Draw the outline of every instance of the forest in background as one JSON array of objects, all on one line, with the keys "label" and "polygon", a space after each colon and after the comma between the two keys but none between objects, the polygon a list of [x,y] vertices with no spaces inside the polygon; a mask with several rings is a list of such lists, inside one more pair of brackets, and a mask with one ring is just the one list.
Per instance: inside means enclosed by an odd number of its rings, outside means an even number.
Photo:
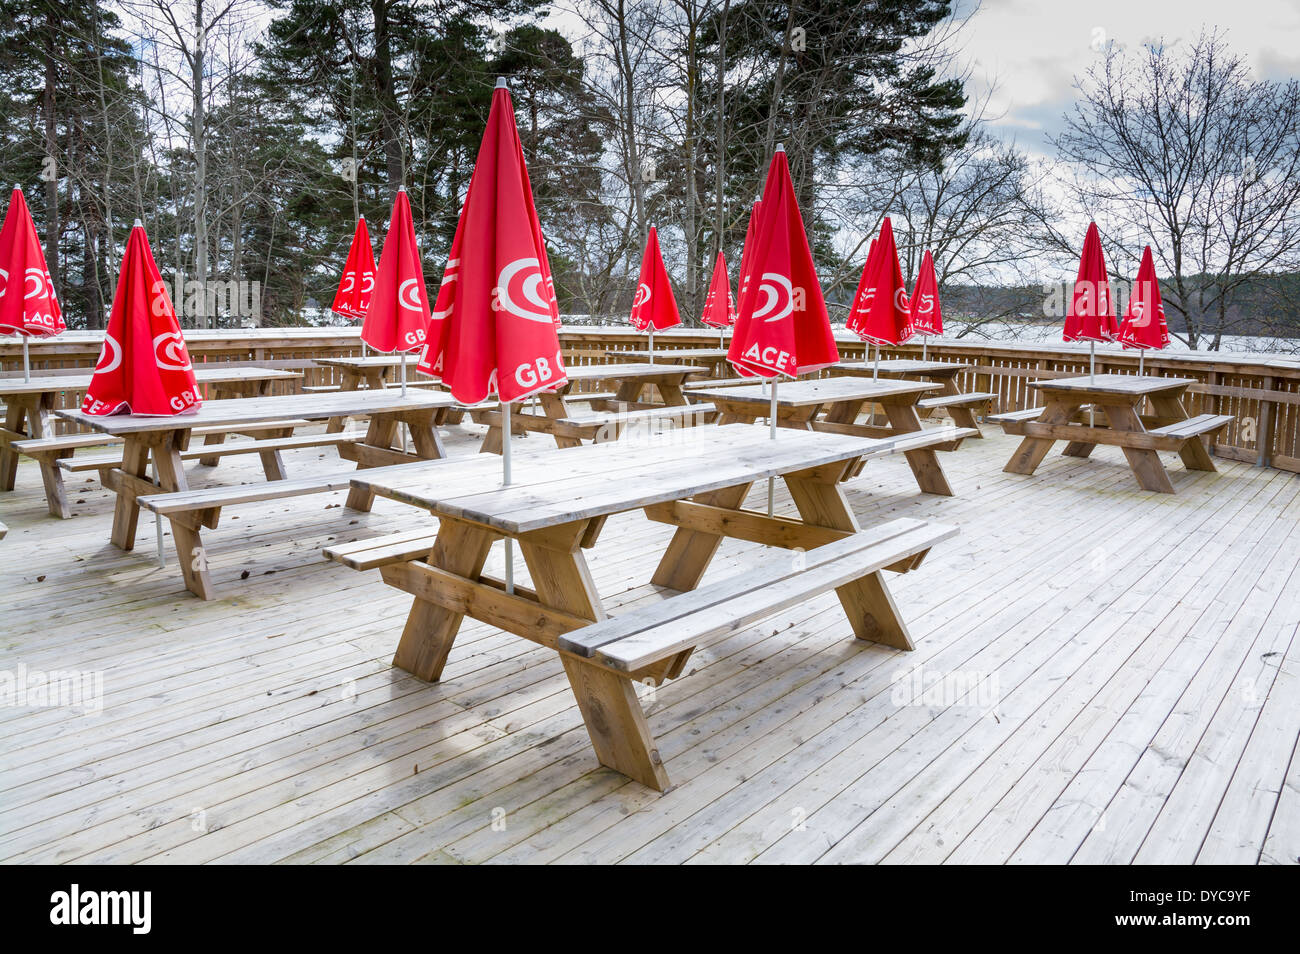
[{"label": "forest in background", "polygon": [[734,279],[750,210],[774,145],[783,141],[833,319],[841,319],[881,216],[891,215],[909,282],[925,248],[933,249],[953,332],[970,334],[1045,315],[1048,285],[1072,279],[1084,224],[1096,218],[1115,278],[1131,277],[1144,244],[1153,244],[1171,328],[1191,347],[1218,348],[1224,335],[1300,335],[1300,84],[1260,82],[1222,36],[1210,30],[1189,46],[1099,49],[1049,161],[1036,161],[991,131],[985,104],[972,98],[959,65],[963,24],[946,0],[591,0],[562,8],[535,0],[343,0],[125,0],[67,6],[42,0],[0,0],[0,182],[25,189],[66,316],[72,327],[103,328],[128,228],[141,218],[187,327],[324,322],[358,213],[367,216],[378,251],[393,194],[403,184],[410,194],[431,293],[439,281],[498,75],[508,79],[564,315],[626,316],[647,228],[657,225],[684,318],[699,315],[717,250],[726,252]]}]

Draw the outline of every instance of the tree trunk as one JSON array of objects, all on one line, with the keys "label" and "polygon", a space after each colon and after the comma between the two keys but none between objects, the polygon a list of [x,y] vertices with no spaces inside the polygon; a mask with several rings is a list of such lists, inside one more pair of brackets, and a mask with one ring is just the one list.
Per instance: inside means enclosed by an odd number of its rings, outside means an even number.
[{"label": "tree trunk", "polygon": [[380,107],[380,120],[388,176],[393,196],[404,183],[404,153],[400,137],[400,114],[393,86],[391,47],[388,18],[388,0],[370,0],[374,24],[374,80],[376,97]]},{"label": "tree trunk", "polygon": [[57,151],[58,147],[55,108],[55,91],[58,79],[56,60],[55,42],[59,35],[56,8],[51,6],[46,16],[45,43],[45,77],[42,98],[46,156],[43,171],[46,196],[46,250],[47,266],[57,294],[62,295],[60,260],[60,244],[61,226],[59,209]]},{"label": "tree trunk", "polygon": [[208,278],[208,237],[206,219],[206,134],[204,104],[204,63],[206,44],[204,17],[204,0],[195,0],[195,39],[191,59],[193,101],[192,106],[192,133],[195,168],[194,197],[194,276],[201,288],[197,304],[196,322],[198,327],[206,329],[209,325],[206,290]]}]

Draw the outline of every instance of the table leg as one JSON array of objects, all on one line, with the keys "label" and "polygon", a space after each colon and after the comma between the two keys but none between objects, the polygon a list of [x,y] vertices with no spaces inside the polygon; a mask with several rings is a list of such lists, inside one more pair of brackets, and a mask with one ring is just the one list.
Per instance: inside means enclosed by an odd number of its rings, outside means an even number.
[{"label": "table leg", "polygon": [[[362,379],[360,374],[353,368],[341,368],[340,391],[354,391],[359,389]],[[344,430],[347,422],[347,416],[337,416],[327,420],[326,433],[338,433]]]},{"label": "table leg", "polygon": [[[61,519],[68,519],[71,515],[67,500],[66,490],[61,469],[56,465],[59,457],[71,456],[71,450],[58,455],[42,454],[38,459],[49,513]],[[41,439],[55,436],[49,415],[53,400],[52,394],[43,394],[24,408],[27,433],[32,438]]]},{"label": "table leg", "polygon": [[657,387],[664,404],[670,406],[685,406],[689,403],[682,389],[680,383],[658,382]]},{"label": "table leg", "polygon": [[[1179,452],[1185,467],[1192,470],[1212,472],[1216,471],[1215,465],[1202,437],[1198,436],[1185,442]],[[1189,417],[1179,396],[1151,396],[1150,400],[1154,414],[1163,419],[1167,418],[1169,423],[1185,420]]]},{"label": "table leg", "polygon": [[[723,538],[720,534],[684,528],[677,528],[652,578],[653,584],[681,591],[689,591],[697,587]],[[689,499],[704,504],[733,509],[740,508],[753,483],[746,483],[732,487],[697,495]]]},{"label": "table leg", "polygon": [[[439,681],[455,638],[465,614],[453,611],[432,602],[415,597],[392,664],[427,682]],[[485,530],[457,521],[445,520],[441,523],[428,563],[458,576],[476,579],[481,573],[493,541],[493,536]]]},{"label": "table leg", "polygon": [[[174,546],[186,588],[202,600],[214,599],[215,591],[208,571],[206,555],[200,533],[200,513],[186,513],[169,518]],[[153,457],[160,492],[172,492],[188,489],[180,453],[180,433],[172,432],[164,442],[153,445]]]},{"label": "table leg", "polygon": [[[600,763],[661,792],[669,787],[668,777],[650,732],[632,678],[592,664],[579,657],[561,654],[561,660]],[[572,525],[572,532],[564,533],[565,527],[547,531],[546,536],[524,535],[518,540],[540,603],[593,622],[606,618],[580,546],[587,527],[585,521]]]},{"label": "table leg", "polygon": [[[878,571],[837,588],[836,592],[857,639],[876,642],[906,650],[914,650],[914,643],[884,580],[882,571]],[[804,522],[810,525],[857,533],[861,528],[838,482],[838,475],[833,475],[830,481],[809,479],[793,474],[785,477],[788,489]]]},{"label": "table leg", "polygon": [[12,440],[23,438],[24,433],[22,429],[25,413],[23,407],[15,397],[7,401],[5,424],[6,433],[0,446],[0,490],[12,491],[15,485],[18,454],[10,445]]},{"label": "table leg", "polygon": [[846,424],[855,424],[866,401],[865,400],[841,401],[833,402],[828,409],[824,419],[829,423]]},{"label": "table leg", "polygon": [[[360,443],[387,451],[391,449],[392,441],[397,429],[398,417],[390,413],[371,415],[365,439]],[[350,489],[346,504],[349,508],[363,512],[369,512],[374,503],[374,492],[354,487]]]},{"label": "table leg", "polygon": [[[945,409],[957,427],[970,428],[977,432],[971,437],[981,439],[984,437],[973,409],[969,407],[954,406]],[[962,393],[958,387],[955,375],[949,375],[939,380],[941,387],[938,396],[955,396]]]},{"label": "table leg", "polygon": [[[542,407],[546,416],[554,420],[564,419],[570,416],[569,408],[563,396],[553,392],[543,392],[539,396]],[[582,442],[579,438],[563,436],[557,433],[553,436],[556,444],[561,449],[581,446]]]},{"label": "table leg", "polygon": [[[934,447],[905,452],[905,457],[921,490],[927,493],[953,497],[953,492]],[[885,401],[881,403],[895,434],[911,433],[922,430],[922,425],[914,404]]]},{"label": "table leg", "polygon": [[[1004,468],[1004,472],[1032,475],[1050,450],[1055,441],[1047,438],[1025,437],[1008,463]],[[1080,405],[1053,399],[1048,401],[1043,412],[1036,420],[1048,424],[1063,424],[1068,422]]]},{"label": "table leg", "polygon": [[150,453],[150,444],[139,436],[128,436],[125,440],[122,463],[115,488],[117,495],[110,541],[122,550],[128,551],[133,550],[140,509],[136,501],[138,487],[131,477],[146,482]]},{"label": "table leg", "polygon": [[[1156,451],[1148,449],[1121,447],[1137,481],[1146,490],[1171,494],[1175,492],[1168,475]],[[1145,430],[1135,408],[1129,405],[1103,405],[1103,409],[1112,428],[1118,431],[1141,433]]]},{"label": "table leg", "polygon": [[436,413],[422,412],[414,415],[402,415],[411,433],[412,440],[416,454],[423,459],[442,459],[447,456],[436,425]]},{"label": "table leg", "polygon": [[[277,450],[264,450],[258,452],[260,460],[267,480],[272,481],[286,479],[286,473],[281,452]],[[273,431],[265,436],[274,439],[289,437],[293,435],[293,427]]]}]

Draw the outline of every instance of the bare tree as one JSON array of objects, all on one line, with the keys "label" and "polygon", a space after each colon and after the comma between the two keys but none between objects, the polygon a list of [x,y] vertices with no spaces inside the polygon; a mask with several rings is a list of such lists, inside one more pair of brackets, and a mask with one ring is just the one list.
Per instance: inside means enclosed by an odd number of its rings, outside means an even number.
[{"label": "bare tree", "polygon": [[[1079,207],[1097,220],[1108,246],[1118,249],[1133,264],[1149,242],[1163,276],[1162,291],[1171,320],[1171,331],[1193,349],[1206,345],[1214,351],[1236,320],[1235,298],[1250,281],[1268,272],[1294,269],[1300,260],[1300,82],[1274,83],[1255,79],[1244,59],[1231,52],[1220,33],[1209,31],[1181,50],[1158,43],[1130,52],[1111,45],[1102,61],[1076,83],[1080,97],[1055,145],[1061,157],[1071,163],[1064,185]],[[1062,249],[1077,245],[1077,235],[1062,235],[1057,223],[1048,222],[1050,234]]]}]

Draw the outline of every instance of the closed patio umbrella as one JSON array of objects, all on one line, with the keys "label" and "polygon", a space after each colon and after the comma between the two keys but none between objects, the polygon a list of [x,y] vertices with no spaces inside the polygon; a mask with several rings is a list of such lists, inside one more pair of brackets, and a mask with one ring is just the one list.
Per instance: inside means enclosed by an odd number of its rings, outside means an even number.
[{"label": "closed patio umbrella", "polygon": [[725,329],[734,325],[736,320],[736,312],[724,253],[720,250],[717,257],[714,270],[704,305],[701,321],[705,324],[720,329],[720,347],[725,341]]},{"label": "closed patio umbrella", "polygon": [[361,335],[363,341],[381,353],[401,353],[400,369],[402,393],[406,394],[406,354],[424,348],[430,321],[430,312],[419,250],[415,235],[409,200],[405,188],[401,187],[395,197],[390,221]]},{"label": "closed patio umbrella", "polygon": [[653,363],[653,338],[655,330],[664,330],[681,324],[680,315],[661,254],[655,226],[650,226],[641,266],[637,289],[629,319],[631,324],[639,331],[649,331],[649,349]]},{"label": "closed patio umbrella", "polygon": [[1063,340],[1069,342],[1087,340],[1090,344],[1090,376],[1095,373],[1095,343],[1116,340],[1118,333],[1098,229],[1094,221],[1087,228],[1075,285],[1063,330]]},{"label": "closed patio umbrella", "polygon": [[[506,81],[498,78],[487,123],[431,321],[428,341],[418,368],[445,383],[457,401],[474,405],[496,395],[501,403],[503,447],[503,485],[511,484],[511,405],[545,391],[555,391],[568,383],[558,338],[559,316],[553,281]],[[506,589],[513,593],[513,553],[510,539],[506,540]]]},{"label": "closed patio umbrella", "polygon": [[877,372],[882,344],[898,345],[910,339],[914,333],[911,310],[899,261],[890,218],[886,217],[882,224],[880,235],[871,253],[859,284],[859,292],[847,325],[849,330],[865,341],[876,345],[876,366]]},{"label": "closed patio umbrella", "polygon": [[941,336],[943,332],[942,314],[936,273],[930,249],[925,249],[918,275],[910,300],[911,314],[914,332],[923,336],[923,361],[927,356],[926,346],[929,336]]},{"label": "closed patio umbrella", "polygon": [[[827,367],[840,359],[790,176],[784,147],[778,145],[771,161],[752,242],[751,279],[740,301],[736,325],[727,358],[741,375],[761,377],[772,382],[769,424],[773,440],[777,433],[777,381],[780,376],[792,377]],[[773,484],[769,481],[768,512],[773,510]]]},{"label": "closed patio umbrella", "polygon": [[[364,216],[360,216],[357,223],[331,310],[336,314],[353,321],[364,320],[368,311],[375,281],[376,267],[371,240]],[[366,346],[363,339],[363,355]]]},{"label": "closed patio umbrella", "polygon": [[1151,248],[1148,244],[1144,251],[1135,283],[1129,299],[1125,317],[1120,326],[1118,338],[1124,348],[1136,348],[1140,350],[1139,375],[1144,371],[1145,350],[1161,350],[1169,345],[1170,339]]},{"label": "closed patio umbrella", "polygon": [[55,336],[66,330],[45,257],[36,234],[36,230],[22,191],[15,185],[0,234],[0,334],[17,334],[22,338],[24,379],[30,381],[29,338]]}]

